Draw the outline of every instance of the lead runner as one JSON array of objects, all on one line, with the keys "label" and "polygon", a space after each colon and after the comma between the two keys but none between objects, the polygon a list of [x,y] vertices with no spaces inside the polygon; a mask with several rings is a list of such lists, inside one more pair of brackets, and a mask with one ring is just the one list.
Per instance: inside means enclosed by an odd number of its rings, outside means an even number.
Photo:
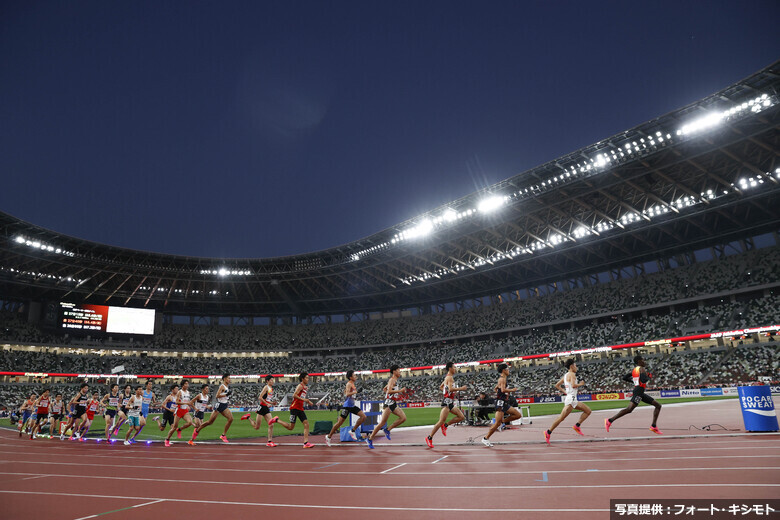
[{"label": "lead runner", "polygon": [[[390,367],[391,376],[387,383],[383,389],[385,393],[384,409],[380,420],[372,432],[367,439],[367,444],[370,449],[374,449],[373,440],[377,433],[381,430],[383,430],[387,439],[391,441],[390,431],[406,421],[406,417],[403,411],[399,408],[395,397],[399,394],[408,392],[407,388],[398,389],[398,380],[400,377],[400,368],[397,364]],[[390,427],[385,426],[391,412],[398,417]]]},{"label": "lead runner", "polygon": [[[584,435],[580,429],[581,423],[585,421],[591,413],[590,408],[577,400],[577,388],[581,387],[585,385],[584,381],[577,382],[576,375],[578,368],[574,359],[570,359],[564,364],[568,371],[555,385],[556,389],[565,394],[564,403],[564,407],[559,418],[554,421],[550,428],[544,432],[545,440],[549,446],[552,432],[556,429],[565,418],[575,409],[581,410],[584,413],[580,420],[573,427],[574,431],[580,435]],[[561,387],[562,382],[566,388]]]}]

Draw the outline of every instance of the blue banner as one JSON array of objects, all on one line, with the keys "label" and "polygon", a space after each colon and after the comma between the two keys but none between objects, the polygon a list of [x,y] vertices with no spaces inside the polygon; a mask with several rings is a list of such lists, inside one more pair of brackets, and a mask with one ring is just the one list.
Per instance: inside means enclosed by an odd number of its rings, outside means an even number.
[{"label": "blue banner", "polygon": [[590,394],[578,394],[577,398],[579,402],[580,401],[592,401],[592,395]]},{"label": "blue banner", "polygon": [[744,387],[738,387],[738,389],[744,424],[747,431],[778,431],[778,422],[771,393],[771,389],[767,386],[748,386]]},{"label": "blue banner", "polygon": [[680,397],[680,391],[678,390],[661,390],[661,397],[666,398],[676,397]]},{"label": "blue banner", "polygon": [[719,396],[723,395],[723,393],[722,388],[702,388],[700,391],[702,396]]},{"label": "blue banner", "polygon": [[550,403],[561,402],[561,396],[542,396],[540,397],[534,397],[534,402],[537,403]]}]

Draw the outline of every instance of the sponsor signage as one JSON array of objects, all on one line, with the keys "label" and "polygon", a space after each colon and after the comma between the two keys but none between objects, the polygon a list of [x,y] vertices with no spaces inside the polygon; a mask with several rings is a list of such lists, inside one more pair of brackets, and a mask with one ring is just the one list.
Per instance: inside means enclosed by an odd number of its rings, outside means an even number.
[{"label": "sponsor signage", "polygon": [[772,394],[780,394],[780,386],[771,386],[770,389]]},{"label": "sponsor signage", "polygon": [[747,386],[738,388],[738,392],[745,428],[748,431],[778,431],[778,422],[771,393],[770,388],[766,386]]},{"label": "sponsor signage", "polygon": [[[533,399],[533,402],[540,403],[551,403],[560,402],[561,400],[561,396],[541,396]],[[519,398],[517,402],[520,402]]]},{"label": "sponsor signage", "polygon": [[530,397],[518,397],[517,400],[518,404],[530,404],[535,402],[534,398]]},{"label": "sponsor signage", "polygon": [[409,402],[406,407],[411,408],[421,408],[425,407],[425,403],[423,402]]},{"label": "sponsor signage", "polygon": [[738,395],[738,388],[736,387],[725,387],[721,390],[723,391],[723,395]]},{"label": "sponsor signage", "polygon": [[592,398],[591,394],[578,394],[577,398],[579,402],[580,401],[590,401],[593,399]]},{"label": "sponsor signage", "polygon": [[703,396],[718,396],[723,395],[723,389],[721,388],[704,388],[700,389],[700,395]]},{"label": "sponsor signage", "polygon": [[622,398],[622,393],[604,393],[600,394],[595,394],[594,398],[596,399],[594,400],[618,400]]},{"label": "sponsor signage", "polygon": [[678,390],[661,390],[661,397],[666,398],[680,397],[680,391]]},{"label": "sponsor signage", "polygon": [[[653,391],[646,391],[645,394],[652,398],[657,399],[661,397],[661,391],[655,390],[651,390]],[[629,393],[626,393],[626,398],[630,398],[633,396],[633,392]]]},{"label": "sponsor signage", "polygon": [[701,393],[699,389],[681,389],[680,392],[681,397],[700,397]]}]

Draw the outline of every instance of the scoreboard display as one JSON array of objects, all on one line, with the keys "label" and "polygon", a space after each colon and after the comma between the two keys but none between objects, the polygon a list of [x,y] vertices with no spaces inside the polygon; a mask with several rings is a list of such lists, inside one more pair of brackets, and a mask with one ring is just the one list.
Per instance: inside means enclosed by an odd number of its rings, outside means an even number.
[{"label": "scoreboard display", "polygon": [[151,309],[144,309],[85,304],[77,304],[60,302],[59,323],[61,329],[75,331],[150,335],[154,334],[155,311]]}]

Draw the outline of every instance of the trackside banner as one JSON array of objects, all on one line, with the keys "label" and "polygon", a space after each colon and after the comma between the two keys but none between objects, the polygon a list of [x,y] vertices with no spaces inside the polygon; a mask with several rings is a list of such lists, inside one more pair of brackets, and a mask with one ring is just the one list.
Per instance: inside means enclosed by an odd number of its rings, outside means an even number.
[{"label": "trackside banner", "polygon": [[661,397],[666,398],[674,398],[682,396],[679,390],[661,390]]},{"label": "trackside banner", "polygon": [[[543,396],[535,397],[533,398],[533,402],[538,403],[550,403],[561,402],[561,396],[557,395],[559,396]],[[519,403],[519,398],[518,401]]]},{"label": "trackside banner", "polygon": [[701,393],[700,389],[681,389],[680,392],[680,396],[683,397],[700,397]]},{"label": "trackside banner", "polygon": [[723,395],[723,389],[721,388],[704,388],[700,389],[700,395],[703,396],[719,396]]},{"label": "trackside banner", "polygon": [[745,429],[748,431],[778,431],[778,423],[770,388],[766,386],[745,386],[738,388],[738,393],[741,406]]}]

